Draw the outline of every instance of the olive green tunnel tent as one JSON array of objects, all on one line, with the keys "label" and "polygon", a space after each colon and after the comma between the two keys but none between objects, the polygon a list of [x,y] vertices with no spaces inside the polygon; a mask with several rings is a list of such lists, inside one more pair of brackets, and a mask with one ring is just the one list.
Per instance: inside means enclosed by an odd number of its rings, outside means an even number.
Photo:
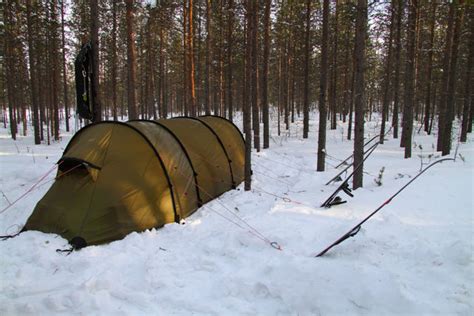
[{"label": "olive green tunnel tent", "polygon": [[60,160],[56,180],[46,194],[37,204],[24,229],[58,234],[67,239],[74,248],[100,244],[123,238],[129,233],[162,226],[167,223],[177,222],[193,213],[203,204],[240,184],[244,178],[245,144],[241,133],[232,122],[218,116],[203,116],[198,118],[182,117],[159,121],[134,120],[126,123],[106,121],[88,125],[76,133],[67,146]]}]

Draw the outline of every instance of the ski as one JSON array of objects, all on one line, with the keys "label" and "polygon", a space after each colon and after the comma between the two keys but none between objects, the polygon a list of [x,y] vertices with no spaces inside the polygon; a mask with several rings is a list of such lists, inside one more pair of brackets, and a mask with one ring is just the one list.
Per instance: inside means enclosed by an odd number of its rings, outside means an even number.
[{"label": "ski", "polygon": [[351,237],[354,237],[360,230],[362,225],[370,219],[374,215],[378,212],[384,207],[388,204],[399,194],[415,180],[420,176],[426,171],[435,165],[442,162],[447,161],[455,161],[455,158],[444,158],[436,161],[432,163],[425,168],[412,179],[407,183],[387,200],[383,203],[375,210],[366,217],[356,225],[334,242],[314,257],[320,257],[327,253],[331,249],[342,242]]},{"label": "ski", "polygon": [[[353,157],[353,154],[352,154],[349,156],[340,163],[335,167],[336,169],[345,164],[348,164],[348,168],[349,167],[353,164],[352,163],[350,164],[346,163]],[[374,140],[379,137],[381,136],[379,135],[377,135],[375,136],[367,141],[368,142],[364,143],[364,148]]]},{"label": "ski", "polygon": [[[334,205],[342,204],[348,202],[342,200],[337,194],[342,191],[351,197],[353,197],[352,191],[349,187],[348,182],[352,177],[356,171],[362,167],[364,162],[373,152],[379,144],[379,142],[371,146],[364,154],[365,155],[363,159],[354,169],[349,175],[339,186],[325,201],[325,202],[321,204],[321,207],[325,207],[328,208]],[[347,170],[351,165],[350,165],[345,169]],[[337,178],[343,172],[338,175]]]},{"label": "ski", "polygon": [[[340,181],[341,180],[340,176],[344,173],[351,167],[353,166],[353,163],[346,166],[346,167],[330,180],[324,185],[328,185],[331,183],[336,181]],[[377,144],[372,145],[369,149],[364,152],[364,157],[375,145],[375,147],[380,143],[375,143]]]}]

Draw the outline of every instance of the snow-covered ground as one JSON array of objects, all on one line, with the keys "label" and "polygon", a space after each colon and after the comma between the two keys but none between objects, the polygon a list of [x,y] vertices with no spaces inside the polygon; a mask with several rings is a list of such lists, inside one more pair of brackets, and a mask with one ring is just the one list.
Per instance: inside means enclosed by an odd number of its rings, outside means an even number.
[{"label": "snow-covered ground", "polygon": [[[88,247],[67,256],[55,252],[68,247],[67,241],[58,236],[39,232],[25,232],[15,238],[0,242],[0,315],[320,315],[473,315],[474,309],[473,212],[474,138],[471,134],[467,143],[460,145],[458,160],[437,165],[425,173],[365,225],[357,236],[342,243],[320,258],[313,257],[376,208],[420,171],[421,159],[434,161],[439,154],[434,151],[436,137],[414,132],[413,158],[405,160],[398,141],[388,135],[386,143],[379,146],[365,164],[364,188],[358,189],[348,203],[324,209],[319,206],[338,185],[323,185],[339,171],[333,167],[352,152],[352,143],[345,138],[347,125],[340,122],[337,130],[327,132],[327,170],[316,173],[317,123],[316,114],[311,122],[310,139],[303,140],[300,120],[278,138],[274,129],[270,149],[253,154],[253,191],[245,192],[242,185],[207,204],[186,220],[185,225],[170,224],[161,229],[131,234],[124,239],[105,245]],[[9,137],[6,129],[0,129],[0,210],[4,209],[55,165],[72,134],[62,133],[62,140],[49,146],[34,146],[31,137],[20,137],[15,143]],[[12,207],[0,214],[0,235],[12,234],[19,230],[52,182],[54,171],[44,183]],[[271,241],[277,242],[283,250],[279,251],[221,216],[232,218],[241,223],[230,210]],[[379,128],[376,122],[368,122],[366,129],[368,139],[376,134]],[[374,182],[383,167],[382,186]]]}]

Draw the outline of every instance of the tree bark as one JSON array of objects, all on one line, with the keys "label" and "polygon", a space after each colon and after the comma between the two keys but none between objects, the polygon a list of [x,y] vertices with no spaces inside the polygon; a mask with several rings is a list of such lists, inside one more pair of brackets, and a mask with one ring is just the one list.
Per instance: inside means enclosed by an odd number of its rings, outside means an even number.
[{"label": "tree bark", "polygon": [[431,99],[432,89],[432,85],[433,75],[432,77],[434,48],[433,46],[435,34],[436,10],[436,5],[437,7],[436,1],[433,1],[431,5],[431,10],[430,33],[430,38],[428,46],[428,60],[427,69],[426,92],[425,104],[424,123],[424,130],[429,134],[431,133],[430,124],[430,118],[432,113],[431,106],[432,108]]},{"label": "tree bark", "polygon": [[34,31],[37,26],[37,21],[36,12],[33,17],[31,13],[32,9],[36,11],[37,5],[35,0],[33,0],[33,6],[31,0],[27,0],[26,3],[27,20],[28,40],[29,59],[30,75],[30,87],[32,107],[32,112],[34,132],[34,143],[37,145],[41,143],[39,127],[38,98],[37,73],[37,57],[35,49],[35,43],[36,35]]},{"label": "tree bark", "polygon": [[455,6],[452,2],[449,6],[448,20],[448,24],[446,33],[445,42],[443,61],[443,68],[441,81],[440,96],[439,107],[438,130],[437,147],[437,151],[442,151],[443,147],[443,140],[445,136],[446,117],[447,105],[447,97],[449,81],[450,61],[451,56],[452,38],[455,10]]},{"label": "tree bark", "polygon": [[126,15],[127,37],[127,62],[128,86],[127,93],[128,109],[129,119],[137,119],[136,100],[136,52],[135,43],[134,20],[134,0],[126,0]]},{"label": "tree bark", "polygon": [[329,0],[323,0],[323,18],[322,31],[321,54],[320,77],[319,107],[319,123],[318,144],[317,167],[317,171],[325,171],[326,137],[326,130],[327,114],[326,103],[327,81],[328,45],[329,16]]},{"label": "tree bark", "polygon": [[251,40],[252,52],[251,50],[252,66],[251,64],[252,70],[251,76],[252,88],[252,113],[254,137],[254,147],[259,153],[260,149],[260,129],[259,108],[258,85],[258,53],[259,55],[258,46],[258,16],[259,12],[258,1],[252,0],[252,6],[253,10],[252,19]]},{"label": "tree bark", "polygon": [[99,31],[98,0],[90,0],[90,7],[91,19],[90,30],[91,34],[92,58],[92,65],[91,88],[91,96],[93,112],[93,121],[97,122],[102,120],[102,113],[99,90],[100,86],[99,79],[99,40],[98,33]]},{"label": "tree bark", "polygon": [[309,70],[310,62],[309,64],[310,46],[310,28],[311,6],[311,0],[306,0],[306,19],[305,42],[305,56],[304,79],[304,86],[303,117],[303,138],[308,138],[309,130]]},{"label": "tree bark", "polygon": [[193,0],[189,0],[188,13],[188,39],[187,37],[188,45],[187,44],[188,52],[189,74],[189,78],[190,112],[191,117],[195,117],[197,113],[197,108],[195,86],[195,73],[194,50],[194,39],[193,16]]},{"label": "tree bark", "polygon": [[[367,26],[367,0],[358,0],[356,15],[356,27],[355,50],[355,90],[354,96],[355,118],[354,141],[354,161],[353,166],[354,170],[353,179],[353,190],[363,186],[363,169],[364,147],[364,109],[366,101],[365,98],[365,86],[366,48]],[[362,165],[358,168],[355,168],[360,165]]]},{"label": "tree bark", "polygon": [[400,77],[401,57],[401,29],[403,10],[403,0],[393,0],[397,2],[397,27],[395,37],[395,58],[394,62],[396,66],[395,70],[394,85],[393,83],[394,96],[393,115],[392,119],[393,135],[394,139],[398,138],[399,112],[399,101],[400,85],[399,81]]},{"label": "tree bark", "polygon": [[59,73],[59,53],[57,21],[57,12],[56,1],[51,1],[50,6],[50,20],[51,28],[50,32],[51,38],[50,52],[51,56],[51,61],[50,65],[51,73],[51,81],[52,109],[52,125],[54,138],[55,142],[59,140]]},{"label": "tree bark", "polygon": [[233,33],[234,21],[233,23],[234,17],[234,4],[233,0],[228,0],[228,20],[227,41],[228,45],[227,54],[227,68],[228,66],[227,73],[227,99],[228,113],[228,117],[231,122],[233,121],[233,114],[234,110],[233,105],[233,60],[232,56],[233,52]]},{"label": "tree bark", "polygon": [[64,15],[65,13],[64,0],[60,0],[61,10],[61,23],[62,45],[62,57],[63,79],[63,95],[65,115],[65,121],[66,131],[68,132],[70,131],[69,116],[70,116],[69,111],[68,85],[67,82],[67,75],[66,52],[65,29],[65,22]]},{"label": "tree bark", "polygon": [[264,21],[264,47],[263,60],[262,83],[262,105],[263,127],[264,127],[263,134],[263,148],[269,148],[269,138],[270,136],[269,119],[268,88],[268,79],[269,63],[270,41],[270,20],[271,0],[265,0]]},{"label": "tree bark", "polygon": [[404,77],[405,87],[404,102],[402,126],[402,134],[400,146],[405,148],[405,158],[411,158],[411,142],[413,130],[413,116],[414,104],[415,82],[415,55],[416,29],[416,25],[418,10],[418,5],[417,0],[410,0],[408,4],[409,6],[409,10],[407,26],[407,55],[405,65],[405,79]]},{"label": "tree bark", "polygon": [[455,19],[452,45],[451,50],[450,68],[448,83],[445,124],[444,127],[444,132],[442,148],[442,155],[445,156],[450,154],[451,147],[452,127],[452,123],[454,119],[454,113],[456,96],[455,95],[458,52],[459,43],[462,21],[463,21],[464,7],[464,0],[459,0],[459,3],[453,2],[451,5],[455,6]]},{"label": "tree bark", "polygon": [[385,70],[383,90],[382,115],[382,118],[380,134],[380,143],[382,144],[384,143],[385,131],[386,122],[388,118],[389,102],[390,80],[391,76],[392,60],[392,43],[394,28],[395,4],[392,2],[390,9],[391,14],[390,23],[390,28],[387,46],[388,52],[387,51]]},{"label": "tree bark", "polygon": [[117,10],[116,1],[112,1],[112,44],[111,51],[112,55],[111,70],[111,82],[112,104],[113,120],[116,121],[118,120],[117,111]]},{"label": "tree bark", "polygon": [[337,80],[338,74],[337,70],[338,56],[338,14],[339,0],[335,0],[335,8],[334,31],[334,35],[333,40],[334,44],[333,49],[331,78],[330,91],[330,96],[329,96],[331,112],[331,127],[330,125],[331,130],[336,129],[337,125],[337,112],[338,108],[337,103]]},{"label": "tree bark", "polygon": [[206,63],[205,86],[205,114],[210,116],[211,112],[211,95],[210,91],[211,81],[211,43],[212,39],[211,28],[211,0],[206,0],[206,30],[207,34],[206,41]]},{"label": "tree bark", "polygon": [[253,43],[252,38],[253,13],[253,7],[251,3],[256,0],[245,0],[246,12],[246,22],[247,26],[246,39],[246,54],[245,58],[247,59],[245,70],[246,76],[246,81],[244,83],[247,100],[244,100],[243,112],[245,143],[245,162],[244,171],[245,175],[244,186],[245,191],[251,190],[251,148],[252,148],[251,144],[252,140],[251,135],[252,132],[251,127],[251,105],[253,97],[251,86],[251,77],[252,68],[251,55]]},{"label": "tree bark", "polygon": [[467,134],[469,131],[469,125],[472,129],[472,118],[470,115],[470,109],[472,109],[472,85],[473,81],[472,77],[474,64],[474,15],[472,10],[468,16],[469,20],[468,22],[470,33],[469,39],[470,38],[468,47],[469,47],[468,59],[465,72],[464,86],[464,100],[463,113],[461,133],[460,142],[467,142]]}]

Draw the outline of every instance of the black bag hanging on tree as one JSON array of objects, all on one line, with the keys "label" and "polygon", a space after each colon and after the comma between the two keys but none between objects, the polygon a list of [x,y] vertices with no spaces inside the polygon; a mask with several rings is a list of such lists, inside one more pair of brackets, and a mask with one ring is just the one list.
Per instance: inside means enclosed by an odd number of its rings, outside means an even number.
[{"label": "black bag hanging on tree", "polygon": [[81,48],[75,60],[74,64],[75,70],[76,92],[77,112],[81,118],[89,120],[93,120],[93,112],[91,96],[92,96],[90,89],[91,88],[92,62],[92,47],[90,42],[86,42]]}]

